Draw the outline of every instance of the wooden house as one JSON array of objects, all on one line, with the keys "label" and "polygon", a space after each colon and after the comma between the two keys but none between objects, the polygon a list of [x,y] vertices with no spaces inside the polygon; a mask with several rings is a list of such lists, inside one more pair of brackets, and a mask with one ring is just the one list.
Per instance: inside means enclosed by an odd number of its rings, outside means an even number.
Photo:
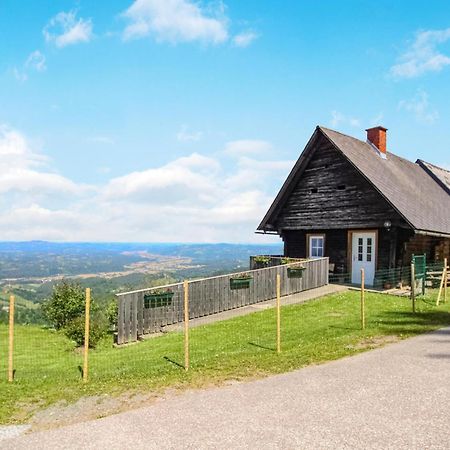
[{"label": "wooden house", "polygon": [[380,126],[368,129],[366,142],[323,127],[318,126],[259,226],[257,232],[277,234],[284,240],[284,253],[286,257],[313,257],[328,256],[335,272],[351,274],[351,282],[360,283],[360,269],[365,268],[366,284],[372,285],[377,271],[396,267],[409,266],[412,254],[427,254],[427,260],[442,261],[444,257],[450,257],[450,172],[421,160],[414,163],[387,151],[386,142],[387,129]]}]

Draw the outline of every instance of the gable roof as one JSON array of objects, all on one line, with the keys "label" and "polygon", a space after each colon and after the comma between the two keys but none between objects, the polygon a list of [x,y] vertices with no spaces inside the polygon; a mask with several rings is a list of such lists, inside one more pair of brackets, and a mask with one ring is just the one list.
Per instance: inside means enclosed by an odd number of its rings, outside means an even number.
[{"label": "gable roof", "polygon": [[419,159],[415,162],[420,165],[424,170],[428,172],[430,176],[444,188],[450,196],[450,171],[444,169]]},{"label": "gable roof", "polygon": [[325,136],[340,153],[357,169],[404,219],[414,230],[446,234],[450,235],[450,195],[444,185],[450,181],[450,172],[428,163],[414,163],[388,152],[385,159],[381,158],[377,149],[371,144],[323,127],[317,127],[314,133],[257,230],[270,230],[274,218],[286,200],[315,150],[314,144],[320,136]]}]

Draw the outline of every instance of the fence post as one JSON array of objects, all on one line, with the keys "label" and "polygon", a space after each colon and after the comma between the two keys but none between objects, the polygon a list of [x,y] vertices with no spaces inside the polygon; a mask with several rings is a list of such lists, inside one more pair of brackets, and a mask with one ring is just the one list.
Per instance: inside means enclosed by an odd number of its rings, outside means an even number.
[{"label": "fence post", "polygon": [[442,291],[444,288],[444,300],[446,296],[447,272],[447,260],[448,259],[444,258],[444,266],[440,283],[438,295],[436,303],[436,306],[439,306]]},{"label": "fence post", "polygon": [[85,332],[84,353],[83,376],[83,381],[86,383],[88,380],[88,359],[89,345],[90,323],[90,313],[91,293],[91,289],[86,287],[85,310]]},{"label": "fence post", "polygon": [[184,341],[185,363],[184,365],[186,372],[189,368],[189,282],[185,280],[183,284],[184,286]]},{"label": "fence post", "polygon": [[444,284],[444,303],[446,303],[447,297],[447,293],[448,275],[447,258],[444,258],[445,273]]},{"label": "fence post", "polygon": [[363,267],[361,270],[361,327],[363,331],[365,328],[365,275]]},{"label": "fence post", "polygon": [[276,301],[277,319],[277,353],[281,353],[281,307],[280,309],[281,303],[281,277],[279,273],[277,273],[276,278],[276,293],[277,297]]},{"label": "fence post", "polygon": [[415,313],[416,312],[415,305],[415,267],[414,263],[411,263],[411,292],[412,308],[412,312]]},{"label": "fence post", "polygon": [[14,317],[15,301],[15,297],[11,294],[9,305],[9,340],[8,363],[8,381],[13,383],[14,375],[13,361],[14,339]]}]

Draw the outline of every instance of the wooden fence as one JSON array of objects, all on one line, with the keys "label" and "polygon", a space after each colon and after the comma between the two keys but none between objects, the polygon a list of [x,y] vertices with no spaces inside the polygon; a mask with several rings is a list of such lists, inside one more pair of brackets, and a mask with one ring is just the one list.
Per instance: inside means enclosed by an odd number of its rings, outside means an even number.
[{"label": "wooden fence", "polygon": [[[286,296],[328,284],[328,258],[320,258],[302,262],[305,269],[301,278],[294,278],[288,277],[288,269],[295,267],[298,263],[288,264],[249,271],[244,273],[251,275],[252,279],[248,288],[232,289],[230,280],[236,278],[239,274],[232,274],[189,281],[189,318],[192,319],[213,314],[276,298],[276,276],[279,272],[281,279],[281,295]],[[184,318],[183,293],[183,282],[169,285],[117,294],[118,306],[118,328],[117,343],[121,344],[135,341],[145,334],[159,332],[163,326],[183,322]],[[164,290],[167,294],[160,294],[160,298],[155,297],[155,291],[160,293]]]}]

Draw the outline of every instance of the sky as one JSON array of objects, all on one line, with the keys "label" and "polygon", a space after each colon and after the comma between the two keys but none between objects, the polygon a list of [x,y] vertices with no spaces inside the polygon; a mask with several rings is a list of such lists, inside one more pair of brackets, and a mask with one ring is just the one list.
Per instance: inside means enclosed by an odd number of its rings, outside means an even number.
[{"label": "sky", "polygon": [[278,239],[253,233],[318,123],[364,140],[366,127],[382,125],[388,128],[388,150],[413,161],[419,158],[450,169],[450,1],[388,1],[234,0],[212,1],[174,0],[38,0],[0,0],[0,240],[111,241],[134,242],[267,242]]}]

